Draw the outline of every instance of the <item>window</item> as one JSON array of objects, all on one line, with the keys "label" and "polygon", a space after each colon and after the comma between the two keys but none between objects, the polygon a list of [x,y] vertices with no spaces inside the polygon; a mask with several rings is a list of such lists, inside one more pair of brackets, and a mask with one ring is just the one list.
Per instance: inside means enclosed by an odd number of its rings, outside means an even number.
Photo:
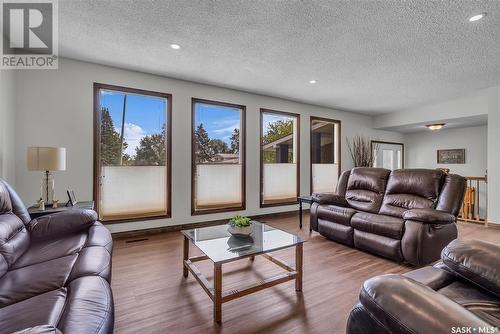
[{"label": "window", "polygon": [[261,173],[260,206],[262,207],[291,204],[297,203],[297,197],[299,194],[299,165],[300,157],[299,142],[300,116],[296,114],[264,109],[261,109]]},{"label": "window", "polygon": [[192,98],[192,214],[202,214],[240,210],[245,210],[245,114],[246,106]]},{"label": "window", "polygon": [[94,195],[100,219],[108,222],[142,218],[170,217],[171,157],[171,95],[160,93],[95,83],[94,88],[95,99],[94,130]]},{"label": "window", "polygon": [[334,192],[340,175],[340,159],[341,155],[340,142],[340,135],[341,125],[341,121],[316,117],[311,117],[310,122],[311,166],[311,192]]},{"label": "window", "polygon": [[379,167],[388,169],[392,170],[404,168],[404,143],[399,143],[371,140],[371,148],[373,152],[374,156],[374,162],[373,167]]}]

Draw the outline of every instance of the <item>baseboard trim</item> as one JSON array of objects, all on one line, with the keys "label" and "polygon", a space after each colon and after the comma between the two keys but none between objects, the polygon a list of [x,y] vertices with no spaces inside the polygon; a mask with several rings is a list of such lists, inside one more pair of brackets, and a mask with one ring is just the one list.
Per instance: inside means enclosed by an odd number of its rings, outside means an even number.
[{"label": "baseboard trim", "polygon": [[[199,222],[160,227],[156,228],[145,229],[120,232],[113,233],[112,236],[114,240],[119,240],[133,238],[150,235],[181,230],[186,229],[199,228],[203,227],[219,225],[227,223],[228,219],[219,219],[217,220],[212,220],[203,222]],[[299,210],[292,210],[283,212],[273,213],[258,215],[248,216],[255,220],[263,219],[268,217],[275,216],[287,216],[298,215]],[[303,213],[308,213],[310,209],[303,209]],[[298,219],[297,222],[298,225]]]}]

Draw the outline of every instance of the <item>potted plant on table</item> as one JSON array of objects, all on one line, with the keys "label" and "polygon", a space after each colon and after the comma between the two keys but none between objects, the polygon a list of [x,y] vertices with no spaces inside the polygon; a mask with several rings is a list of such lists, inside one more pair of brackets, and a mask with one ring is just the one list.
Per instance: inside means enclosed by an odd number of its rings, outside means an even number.
[{"label": "potted plant on table", "polygon": [[250,218],[249,218],[245,216],[237,215],[228,221],[228,232],[234,236],[239,237],[247,237],[251,234],[253,230],[252,226],[252,222]]}]

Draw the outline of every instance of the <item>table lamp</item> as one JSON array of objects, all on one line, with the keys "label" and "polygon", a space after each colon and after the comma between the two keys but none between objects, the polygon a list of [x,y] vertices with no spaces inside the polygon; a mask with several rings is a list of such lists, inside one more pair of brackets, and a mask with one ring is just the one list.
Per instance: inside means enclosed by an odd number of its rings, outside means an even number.
[{"label": "table lamp", "polygon": [[54,196],[54,180],[50,171],[62,171],[66,170],[66,148],[50,147],[28,147],[27,154],[27,166],[29,171],[44,171],[45,173],[42,178],[40,188],[40,198],[44,199],[46,204],[51,204]]}]

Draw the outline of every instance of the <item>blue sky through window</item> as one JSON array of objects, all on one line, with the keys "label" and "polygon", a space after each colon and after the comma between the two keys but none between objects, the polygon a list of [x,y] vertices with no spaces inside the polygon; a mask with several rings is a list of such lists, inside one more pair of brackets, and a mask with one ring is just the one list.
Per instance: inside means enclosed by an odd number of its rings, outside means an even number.
[{"label": "blue sky through window", "polygon": [[[166,109],[167,103],[166,99],[140,95],[127,94],[124,139],[128,143],[128,147],[125,152],[131,156],[135,155],[135,148],[140,144],[140,139],[147,135],[155,134],[161,132],[166,119]],[[102,90],[100,94],[100,103],[101,107],[108,108],[115,128],[118,133],[121,131],[124,93],[120,92]]]},{"label": "blue sky through window", "polygon": [[230,143],[230,138],[235,128],[240,128],[240,121],[241,113],[239,109],[214,105],[199,103],[195,103],[195,124],[196,128],[201,122],[211,139],[221,139],[229,145]]}]

